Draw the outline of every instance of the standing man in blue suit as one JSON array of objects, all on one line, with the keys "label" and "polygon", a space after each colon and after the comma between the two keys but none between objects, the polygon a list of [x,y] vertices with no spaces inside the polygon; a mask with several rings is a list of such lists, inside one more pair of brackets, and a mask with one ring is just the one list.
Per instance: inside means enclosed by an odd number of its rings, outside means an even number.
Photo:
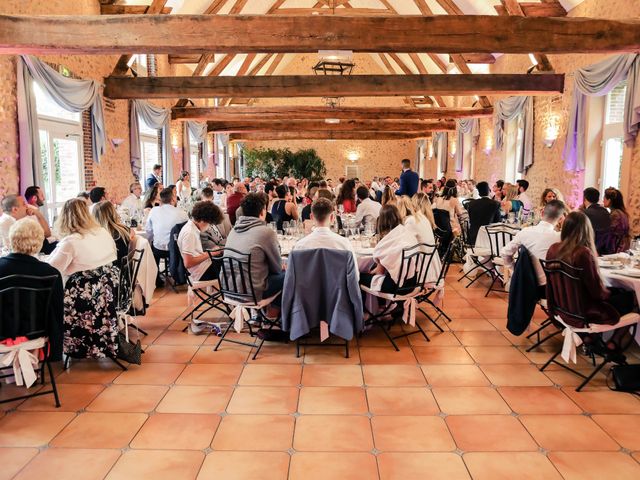
[{"label": "standing man in blue suit", "polygon": [[162,165],[158,164],[153,166],[152,173],[149,174],[145,181],[145,186],[147,190],[153,187],[157,183],[162,182]]},{"label": "standing man in blue suit", "polygon": [[415,172],[411,170],[411,163],[409,159],[402,159],[402,168],[403,170],[399,180],[400,180],[400,185],[399,189],[394,193],[397,195],[405,195],[411,197],[417,193],[419,184],[419,175]]}]

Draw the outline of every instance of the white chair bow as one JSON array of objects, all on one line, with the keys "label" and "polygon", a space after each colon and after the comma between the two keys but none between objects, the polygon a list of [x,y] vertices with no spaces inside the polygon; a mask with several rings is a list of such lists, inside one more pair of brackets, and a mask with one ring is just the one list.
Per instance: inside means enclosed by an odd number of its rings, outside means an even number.
[{"label": "white chair bow", "polygon": [[238,305],[233,308],[230,314],[230,318],[232,318],[234,322],[234,328],[238,334],[241,332],[245,321],[247,321],[250,319],[250,315],[248,309],[242,305]]},{"label": "white chair bow", "polygon": [[37,379],[37,375],[35,371],[39,363],[38,354],[39,350],[45,346],[46,342],[46,337],[41,337],[36,339],[10,346],[4,345],[0,345],[0,366],[5,367],[12,366],[16,385],[20,386],[24,385],[28,388],[32,386]]},{"label": "white chair bow", "polygon": [[416,320],[416,314],[417,302],[415,297],[410,297],[404,301],[403,310],[403,321],[411,326],[415,326]]}]

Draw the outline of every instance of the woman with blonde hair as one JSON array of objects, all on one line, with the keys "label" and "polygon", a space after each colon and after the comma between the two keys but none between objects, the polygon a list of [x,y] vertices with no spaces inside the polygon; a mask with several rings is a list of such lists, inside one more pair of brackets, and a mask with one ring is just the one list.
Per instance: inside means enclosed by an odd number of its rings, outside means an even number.
[{"label": "woman with blonde hair", "polygon": [[135,234],[133,230],[122,224],[114,206],[111,202],[105,201],[99,203],[94,207],[93,214],[99,224],[110,233],[115,243],[117,252],[117,258],[118,262],[128,254],[132,249],[134,245],[134,238]]},{"label": "woman with blonde hair", "polygon": [[522,203],[517,198],[519,194],[518,185],[516,184],[505,183],[502,190],[503,194],[503,198],[501,204],[502,210],[506,216],[511,212],[517,213],[522,207]]},{"label": "woman with blonde hair", "polygon": [[427,219],[415,206],[410,197],[406,196],[398,197],[396,205],[403,221],[408,230],[414,233],[420,243],[425,243],[431,245],[435,243],[433,232],[431,225]]},{"label": "woman with blonde hair", "polygon": [[384,188],[381,199],[381,205],[384,206],[388,204],[395,204],[397,200],[395,193],[391,187],[387,185]]},{"label": "woman with blonde hair", "polygon": [[412,201],[416,212],[417,213],[425,217],[429,222],[432,229],[435,228],[435,220],[433,214],[432,204],[429,198],[428,194],[422,192],[418,192],[412,197]]},{"label": "woman with blonde hair", "polygon": [[95,269],[102,266],[110,264],[117,259],[115,243],[110,233],[98,223],[94,217],[90,214],[87,206],[83,199],[73,198],[66,201],[56,223],[56,230],[61,239],[49,259],[49,263],[60,271],[65,278],[77,272]]}]

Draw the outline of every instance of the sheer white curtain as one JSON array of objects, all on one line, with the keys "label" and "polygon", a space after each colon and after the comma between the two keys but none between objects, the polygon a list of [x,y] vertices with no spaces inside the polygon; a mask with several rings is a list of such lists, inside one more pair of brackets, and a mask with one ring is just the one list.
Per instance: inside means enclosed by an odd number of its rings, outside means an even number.
[{"label": "sheer white curtain", "polygon": [[521,117],[523,129],[523,146],[517,159],[516,167],[518,173],[524,173],[534,162],[533,150],[534,150],[533,138],[534,134],[534,114],[533,97],[527,96],[514,96],[497,101],[494,107],[494,144],[498,150],[502,150],[504,143],[504,134],[505,122]]},{"label": "sheer white curtain", "polygon": [[166,185],[173,183],[173,166],[170,135],[170,109],[156,106],[144,100],[133,100],[131,103],[130,116],[130,158],[133,174],[139,178],[141,169],[141,161],[139,119],[141,117],[146,125],[153,129],[162,130],[163,144],[162,154],[164,161],[163,183]]}]

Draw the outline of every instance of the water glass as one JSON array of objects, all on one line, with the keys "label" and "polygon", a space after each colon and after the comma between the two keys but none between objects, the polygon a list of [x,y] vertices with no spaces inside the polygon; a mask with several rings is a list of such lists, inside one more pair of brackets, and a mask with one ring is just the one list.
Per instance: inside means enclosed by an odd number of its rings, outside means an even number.
[{"label": "water glass", "polygon": [[290,222],[288,221],[284,221],[283,224],[283,230],[286,232],[290,226]]}]

